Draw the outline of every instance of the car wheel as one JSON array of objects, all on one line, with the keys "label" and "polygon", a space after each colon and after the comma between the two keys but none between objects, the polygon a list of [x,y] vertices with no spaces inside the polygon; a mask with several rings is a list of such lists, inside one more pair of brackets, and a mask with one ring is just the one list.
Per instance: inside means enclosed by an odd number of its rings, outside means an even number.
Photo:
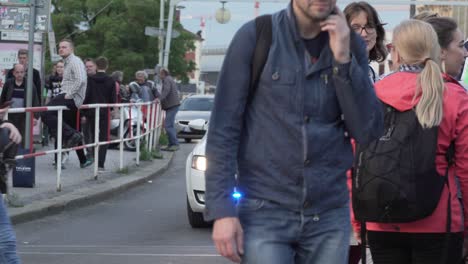
[{"label": "car wheel", "polygon": [[[126,141],[124,141],[124,149],[130,151],[136,151],[136,139],[132,140]],[[130,138],[131,134],[130,133],[130,128],[129,128],[125,131],[124,136],[124,138]],[[137,132],[137,130],[136,126],[133,127],[132,136],[135,136]]]},{"label": "car wheel", "polygon": [[194,212],[191,208],[190,204],[187,196],[187,213],[189,222],[192,228],[200,228],[209,227],[211,224],[211,222],[206,222],[203,217],[203,215],[202,213]]},{"label": "car wheel", "polygon": [[192,141],[192,139],[188,138],[186,138],[184,139],[186,143],[191,143]]}]

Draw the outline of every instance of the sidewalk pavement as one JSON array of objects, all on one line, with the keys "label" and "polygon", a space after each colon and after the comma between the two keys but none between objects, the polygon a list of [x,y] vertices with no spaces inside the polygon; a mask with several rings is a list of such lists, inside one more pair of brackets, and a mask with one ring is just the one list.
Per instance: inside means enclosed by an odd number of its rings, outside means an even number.
[{"label": "sidewalk pavement", "polygon": [[[163,173],[168,167],[173,157],[173,152],[163,152],[164,158],[147,161],[140,161],[140,165],[136,167],[136,152],[124,151],[124,168],[127,168],[126,173],[119,172],[119,149],[108,149],[105,165],[106,173],[99,173],[96,181],[93,176],[94,164],[84,169],[80,168],[76,153],[70,151],[69,158],[61,175],[62,188],[60,192],[56,192],[57,173],[53,165],[53,155],[36,157],[35,187],[29,188],[12,187],[11,176],[9,180],[9,205],[8,212],[13,223],[16,224],[32,220],[49,215],[56,214],[68,209],[92,204],[110,197],[132,187],[145,182],[151,182],[151,178]],[[52,149],[50,146],[40,150]]]}]

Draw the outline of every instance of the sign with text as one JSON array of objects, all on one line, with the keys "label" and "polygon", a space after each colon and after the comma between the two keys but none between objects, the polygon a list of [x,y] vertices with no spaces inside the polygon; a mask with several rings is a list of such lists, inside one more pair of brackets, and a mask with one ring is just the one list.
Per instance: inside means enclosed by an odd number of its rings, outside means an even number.
[{"label": "sign with text", "polygon": [[[21,7],[20,5],[16,6],[12,3],[24,4],[30,1],[23,2],[22,0],[12,1],[11,0],[7,2],[0,0],[0,17],[1,21],[0,26],[0,30],[6,30],[29,31],[29,20],[30,8],[23,5]],[[50,17],[50,0],[36,0],[36,20],[35,31],[45,31],[47,30],[49,15]],[[9,3],[6,5],[2,6],[2,3]]]},{"label": "sign with text", "polygon": [[[9,69],[11,69],[14,63],[17,63],[17,53],[19,49],[28,49],[28,43],[0,43],[0,89],[2,88],[5,81],[5,77]],[[42,51],[42,45],[36,44],[34,47],[34,60],[33,67],[39,70],[41,69]]]}]

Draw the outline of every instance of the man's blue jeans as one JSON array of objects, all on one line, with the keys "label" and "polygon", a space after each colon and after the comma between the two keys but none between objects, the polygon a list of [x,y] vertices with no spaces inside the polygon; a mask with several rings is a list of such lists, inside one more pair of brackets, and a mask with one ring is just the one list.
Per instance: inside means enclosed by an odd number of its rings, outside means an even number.
[{"label": "man's blue jeans", "polygon": [[19,264],[21,263],[17,255],[16,248],[16,238],[4,204],[3,199],[0,194],[0,263],[9,264]]},{"label": "man's blue jeans", "polygon": [[244,233],[244,255],[241,263],[248,264],[342,264],[348,263],[348,253],[350,233],[350,218],[348,205],[314,215],[305,215],[300,212],[294,212],[273,203],[263,200],[243,198],[238,204],[239,216]]},{"label": "man's blue jeans", "polygon": [[178,111],[179,107],[180,106],[175,106],[166,110],[165,125],[165,129],[168,136],[169,144],[169,146],[178,145],[179,145],[179,143],[176,135],[176,131],[174,125],[175,121],[175,117]]}]

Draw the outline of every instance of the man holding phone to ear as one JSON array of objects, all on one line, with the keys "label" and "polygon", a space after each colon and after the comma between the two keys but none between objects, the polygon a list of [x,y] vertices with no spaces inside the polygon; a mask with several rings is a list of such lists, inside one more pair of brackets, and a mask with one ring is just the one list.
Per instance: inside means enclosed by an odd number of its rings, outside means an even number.
[{"label": "man holding phone to ear", "polygon": [[[367,75],[368,63],[364,42],[355,34],[350,31],[343,13],[336,5],[336,0],[292,0],[287,8],[272,15],[272,40],[268,56],[260,80],[252,94],[250,89],[252,60],[256,43],[256,25],[254,21],[248,22],[235,35],[228,50],[218,81],[214,107],[211,117],[207,140],[206,203],[205,220],[215,220],[212,237],[219,253],[232,261],[253,264],[284,264],[293,263],[342,264],[347,262],[350,232],[349,195],[346,184],[346,171],[352,166],[353,156],[350,141],[351,136],[359,143],[365,143],[379,137],[383,129],[383,115],[372,85]],[[235,187],[244,196],[236,203],[231,196]]]}]

